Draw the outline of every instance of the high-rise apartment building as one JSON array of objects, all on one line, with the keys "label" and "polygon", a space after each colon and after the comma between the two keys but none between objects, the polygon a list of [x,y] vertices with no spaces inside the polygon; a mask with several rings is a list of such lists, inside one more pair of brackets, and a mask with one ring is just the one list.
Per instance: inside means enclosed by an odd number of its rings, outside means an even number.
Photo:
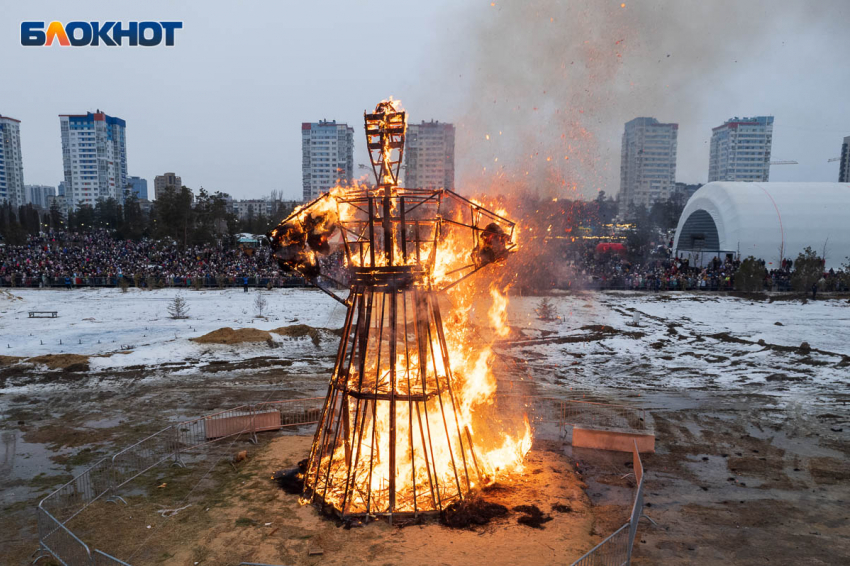
[{"label": "high-rise apartment building", "polygon": [[139,200],[148,200],[148,187],[147,180],[136,176],[131,176],[127,178],[127,196],[132,193]]},{"label": "high-rise apartment building", "polygon": [[246,199],[244,200],[234,200],[230,203],[230,207],[234,214],[241,220],[245,220],[249,218],[255,218],[261,215],[267,217],[272,216],[274,203],[270,200],[266,199]]},{"label": "high-rise apartment building", "polygon": [[98,200],[112,198],[122,202],[127,181],[127,157],[125,131],[126,122],[120,118],[109,116],[99,110],[94,113],[89,112],[84,115],[60,115],[65,183],[65,196],[69,209],[73,210],[83,205],[94,205]]},{"label": "high-rise apartment building", "polygon": [[46,209],[48,208],[48,201],[49,197],[56,196],[56,188],[54,187],[43,185],[25,185],[26,203],[31,204],[36,207]]},{"label": "high-rise apartment building", "polygon": [[155,196],[159,195],[161,191],[168,187],[172,187],[176,189],[180,189],[183,186],[181,177],[172,172],[168,172],[155,177],[154,182]]},{"label": "high-rise apartment building", "polygon": [[676,171],[678,123],[660,123],[657,119],[650,117],[638,117],[626,123],[622,139],[620,192],[619,197],[619,216],[624,219],[628,214],[631,206],[643,206],[648,208],[657,201],[668,198],[675,187]]},{"label": "high-rise apartment building", "polygon": [[354,173],[354,129],[343,123],[323,120],[316,123],[302,123],[302,171],[303,201],[309,201],[327,192],[336,185],[350,183]]},{"label": "high-rise apartment building", "polygon": [[14,207],[23,206],[25,199],[22,158],[20,139],[20,121],[15,119],[0,115],[0,202],[10,202]]},{"label": "high-rise apartment building", "polygon": [[841,152],[839,172],[839,182],[850,183],[850,136],[844,138]]},{"label": "high-rise apartment building", "polygon": [[710,155],[708,181],[769,182],[773,124],[774,116],[759,116],[750,118],[732,118],[720,126],[713,128],[710,146]]},{"label": "high-rise apartment building", "polygon": [[454,125],[433,120],[429,122],[424,121],[417,125],[409,125],[407,129],[404,158],[405,164],[404,186],[412,188],[437,188],[454,189],[454,166],[455,130]]}]

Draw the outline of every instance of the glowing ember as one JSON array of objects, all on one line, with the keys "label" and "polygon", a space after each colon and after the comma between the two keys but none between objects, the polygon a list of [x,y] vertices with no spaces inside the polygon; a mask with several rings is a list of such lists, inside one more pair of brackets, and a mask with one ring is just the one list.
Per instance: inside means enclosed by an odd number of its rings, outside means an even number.
[{"label": "glowing ember", "polygon": [[[339,234],[343,246],[350,287],[347,315],[323,413],[317,428],[306,471],[304,500],[317,502],[343,516],[437,512],[505,472],[521,470],[523,460],[531,445],[531,429],[526,418],[500,419],[493,406],[497,386],[491,367],[494,357],[491,347],[474,332],[470,319],[476,294],[469,275],[502,261],[516,248],[516,226],[501,212],[493,212],[450,191],[398,187],[398,173],[404,150],[406,115],[397,101],[382,101],[372,113],[365,114],[367,143],[377,186],[340,187],[297,210],[269,234],[277,258],[285,268],[294,269],[312,279],[322,274],[321,258],[331,253],[330,241]],[[507,295],[494,286],[490,291],[493,304],[488,313],[496,338],[507,336]],[[445,328],[437,293],[452,303]]]}]

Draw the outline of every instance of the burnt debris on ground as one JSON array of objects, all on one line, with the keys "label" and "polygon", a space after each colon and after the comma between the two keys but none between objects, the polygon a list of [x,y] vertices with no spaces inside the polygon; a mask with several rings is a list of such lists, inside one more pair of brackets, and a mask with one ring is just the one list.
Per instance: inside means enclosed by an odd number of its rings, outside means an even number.
[{"label": "burnt debris on ground", "polygon": [[296,467],[280,470],[274,473],[273,480],[277,483],[279,487],[287,493],[298,495],[303,491],[304,485],[304,475],[306,472],[308,459],[302,459]]},{"label": "burnt debris on ground", "polygon": [[513,511],[523,514],[517,519],[518,523],[534,528],[541,529],[543,524],[552,520],[552,517],[543,513],[536,505],[521,505],[513,507]]},{"label": "burnt debris on ground", "polygon": [[451,528],[466,529],[487,524],[494,518],[506,515],[509,511],[506,506],[485,500],[477,494],[451,505],[441,514],[441,522]]}]

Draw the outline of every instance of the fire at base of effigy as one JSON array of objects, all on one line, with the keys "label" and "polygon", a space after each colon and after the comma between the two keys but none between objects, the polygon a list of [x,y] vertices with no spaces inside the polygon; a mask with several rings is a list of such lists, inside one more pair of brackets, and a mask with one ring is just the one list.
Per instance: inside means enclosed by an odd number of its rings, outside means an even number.
[{"label": "fire at base of effigy", "polygon": [[[383,101],[365,119],[367,142],[376,184],[339,187],[297,210],[268,234],[281,266],[295,270],[319,286],[333,238],[341,240],[349,291],[345,324],[322,413],[303,472],[303,499],[341,517],[418,516],[440,512],[503,475],[521,470],[525,455],[531,447],[531,429],[527,418],[497,414],[494,404],[496,381],[492,371],[492,343],[506,332],[507,294],[494,286],[484,293],[494,299],[488,318],[496,326],[491,339],[482,338],[469,321],[472,299],[481,292],[471,275],[502,264],[517,247],[517,226],[504,215],[446,189],[399,188],[398,175],[404,149],[406,114],[396,101]],[[440,298],[452,304],[444,325]]]}]

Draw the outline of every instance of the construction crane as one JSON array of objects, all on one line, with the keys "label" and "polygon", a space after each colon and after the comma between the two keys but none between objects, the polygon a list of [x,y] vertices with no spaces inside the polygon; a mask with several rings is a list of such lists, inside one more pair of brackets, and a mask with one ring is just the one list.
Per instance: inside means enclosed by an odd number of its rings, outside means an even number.
[{"label": "construction crane", "polygon": [[794,160],[785,160],[783,161],[771,161],[770,160],[769,165],[794,165],[798,164],[798,162]]},{"label": "construction crane", "polygon": [[829,158],[827,162],[829,163],[839,161],[841,160],[841,157],[835,157],[833,158]]}]

